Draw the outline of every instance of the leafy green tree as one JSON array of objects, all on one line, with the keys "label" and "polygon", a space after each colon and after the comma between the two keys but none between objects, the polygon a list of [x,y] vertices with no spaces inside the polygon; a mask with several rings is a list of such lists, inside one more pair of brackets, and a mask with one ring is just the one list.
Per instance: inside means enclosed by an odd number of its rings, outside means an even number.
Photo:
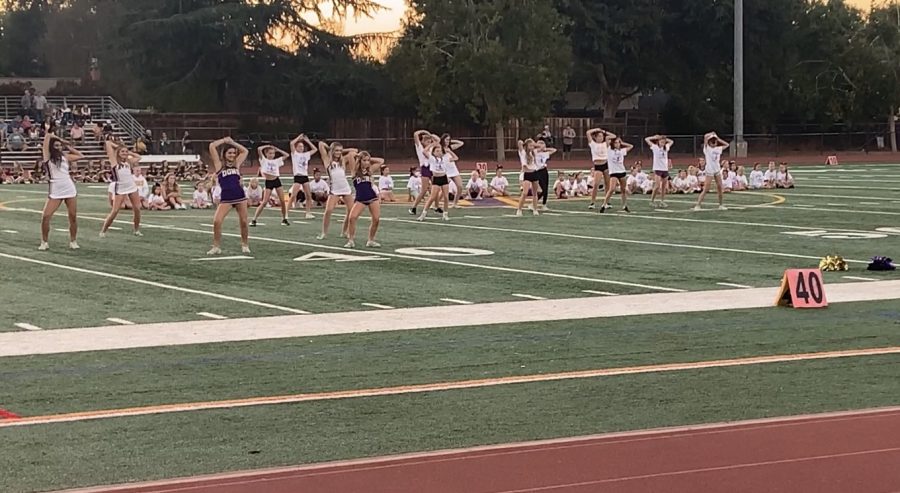
[{"label": "leafy green tree", "polygon": [[38,49],[38,42],[46,31],[45,11],[48,7],[45,2],[33,1],[12,1],[6,0],[3,5],[3,11],[0,15],[0,54],[0,73],[11,76],[46,76],[46,64]]},{"label": "leafy green tree", "polygon": [[494,127],[499,161],[504,159],[505,125],[511,119],[520,118],[537,120],[549,112],[552,101],[561,95],[566,86],[570,60],[570,46],[562,32],[564,20],[548,1],[537,0],[417,0],[412,3],[406,30],[389,62],[399,86],[415,95],[417,110],[427,120],[442,121],[457,108],[465,108],[474,122]]}]

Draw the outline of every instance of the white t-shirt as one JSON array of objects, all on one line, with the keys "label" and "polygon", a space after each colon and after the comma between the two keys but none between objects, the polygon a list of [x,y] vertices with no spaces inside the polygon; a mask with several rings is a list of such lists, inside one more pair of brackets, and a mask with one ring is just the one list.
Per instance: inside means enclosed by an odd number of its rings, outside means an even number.
[{"label": "white t-shirt", "polygon": [[410,176],[406,188],[416,194],[421,190],[422,186],[422,178],[418,176]]},{"label": "white t-shirt", "polygon": [[646,183],[652,180],[649,180],[648,174],[641,170],[635,176],[636,181],[639,186],[643,186]]},{"label": "white t-shirt", "polygon": [[591,153],[592,157],[592,161],[607,161],[608,157],[608,145],[606,142],[598,143],[592,140],[589,142],[589,146]]},{"label": "white t-shirt", "polygon": [[205,191],[203,193],[199,190],[195,190],[193,193],[193,203],[200,205],[209,205],[209,197]]},{"label": "white t-shirt", "polygon": [[721,173],[720,159],[724,149],[724,147],[716,147],[704,146],[704,154],[706,163],[705,172],[709,177]]},{"label": "white t-shirt", "polygon": [[245,187],[245,193],[248,199],[257,200],[257,201],[262,199],[263,191],[263,187],[258,186],[254,189],[249,187]]},{"label": "white t-shirt", "polygon": [[749,188],[754,189],[758,189],[763,187],[765,179],[763,171],[755,170],[751,171],[749,179]]},{"label": "white t-shirt", "polygon": [[485,181],[480,178],[470,178],[466,186],[467,189],[485,189]]},{"label": "white t-shirt", "polygon": [[393,178],[390,176],[379,176],[379,189],[384,190],[393,190],[394,186]]},{"label": "white t-shirt", "polygon": [[519,150],[518,152],[520,160],[521,166],[527,171],[535,171],[537,168],[537,156],[535,155],[531,163],[528,162],[528,156],[527,151],[523,150]]},{"label": "white t-shirt", "polygon": [[535,151],[535,161],[536,169],[540,170],[546,168],[551,155],[552,153],[540,151],[542,152]]},{"label": "white t-shirt", "polygon": [[149,197],[148,202],[152,205],[157,204],[161,205],[165,204],[165,200],[163,197],[159,195],[151,194]]},{"label": "white t-shirt", "polygon": [[214,202],[219,202],[221,199],[222,188],[218,185],[214,185],[216,186],[212,187],[211,194]]},{"label": "white t-shirt", "polygon": [[293,175],[298,176],[308,176],[308,166],[312,153],[313,152],[297,152],[295,151],[291,153],[293,171]]},{"label": "white t-shirt", "polygon": [[734,187],[747,188],[748,186],[748,180],[746,176],[740,175],[734,175],[732,182]]},{"label": "white t-shirt", "polygon": [[652,169],[655,171],[668,171],[669,167],[668,153],[673,143],[669,142],[664,146],[660,146],[656,144],[650,146],[650,148],[653,154],[653,165]]},{"label": "white t-shirt", "polygon": [[310,181],[309,186],[310,184],[310,189],[311,193],[318,193],[325,194],[329,193],[329,187],[328,183],[324,180],[317,180],[319,181],[314,180]]},{"label": "white t-shirt", "polygon": [[588,182],[589,178],[582,178],[578,183],[577,191],[581,194],[587,194],[589,189]]},{"label": "white t-shirt", "polygon": [[508,179],[504,176],[495,176],[492,179],[490,184],[492,188],[502,191],[505,191],[508,186]]},{"label": "white t-shirt", "polygon": [[139,197],[146,199],[149,195],[150,190],[145,176],[142,175],[134,177],[134,182],[138,189]]},{"label": "white t-shirt", "polygon": [[779,172],[776,173],[776,181],[778,184],[782,184],[786,182],[790,182],[794,180],[793,179],[789,172],[785,173],[779,171]]},{"label": "white t-shirt", "polygon": [[774,170],[767,170],[764,175],[764,180],[769,183],[773,185],[776,181],[777,177],[777,172]]},{"label": "white t-shirt", "polygon": [[615,174],[626,173],[625,162],[625,157],[628,152],[624,147],[619,149],[608,149],[608,156],[609,174]]},{"label": "white t-shirt", "polygon": [[446,154],[440,158],[437,158],[433,156],[429,156],[429,165],[431,170],[433,174],[438,175],[447,175],[447,169],[445,163]]},{"label": "white t-shirt", "polygon": [[421,167],[429,167],[431,162],[430,157],[425,154],[425,149],[418,141],[415,145],[415,150]]},{"label": "white t-shirt", "polygon": [[458,193],[458,188],[457,190],[456,184],[454,180],[450,180],[449,182],[448,191],[450,194],[454,194],[454,195]]},{"label": "white t-shirt", "polygon": [[280,168],[284,162],[284,158],[282,157],[274,159],[260,158],[260,169],[263,174],[269,176],[273,176],[278,177],[280,174]]},{"label": "white t-shirt", "polygon": [[688,175],[687,180],[687,182],[689,186],[693,191],[693,189],[697,189],[700,187],[700,183],[699,178],[695,175]]},{"label": "white t-shirt", "polygon": [[683,178],[679,176],[677,176],[673,179],[672,184],[676,190],[683,191],[688,190],[688,182],[687,177]]},{"label": "white t-shirt", "polygon": [[729,174],[727,175],[729,176],[723,176],[722,179],[722,183],[724,188],[727,189],[732,189],[733,187],[733,175]]}]

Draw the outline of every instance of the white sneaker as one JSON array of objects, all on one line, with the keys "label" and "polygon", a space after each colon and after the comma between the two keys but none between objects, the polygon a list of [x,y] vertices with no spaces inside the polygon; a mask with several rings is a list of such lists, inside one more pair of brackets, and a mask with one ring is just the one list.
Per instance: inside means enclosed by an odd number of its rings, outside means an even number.
[{"label": "white sneaker", "polygon": [[355,248],[355,244],[354,240],[350,239],[344,246],[344,248]]},{"label": "white sneaker", "polygon": [[551,209],[546,205],[543,204],[539,206],[539,208],[540,210],[546,212],[551,211]]},{"label": "white sneaker", "polygon": [[449,221],[449,214],[448,212],[444,212],[442,215],[442,220],[445,221]]},{"label": "white sneaker", "polygon": [[717,208],[720,210],[728,210],[726,206],[722,205],[721,205]]},{"label": "white sneaker", "polygon": [[207,255],[218,255],[222,253],[221,249],[218,247],[212,247],[207,253]]},{"label": "white sneaker", "polygon": [[140,230],[136,230],[133,232],[134,236],[138,237],[142,237],[144,236]]},{"label": "white sneaker", "polygon": [[532,210],[534,216],[539,216],[540,214],[541,213],[537,210]]},{"label": "white sneaker", "polygon": [[701,211],[702,209],[700,205],[696,205],[693,209],[695,211]]},{"label": "white sneaker", "polygon": [[318,240],[324,240],[326,237],[327,236],[323,233],[322,233],[316,236],[317,241]]},{"label": "white sneaker", "polygon": [[44,251],[49,250],[49,244],[46,242],[41,242],[38,248],[39,251]]},{"label": "white sneaker", "polygon": [[593,203],[591,203],[588,208],[590,210],[596,209],[595,208],[595,204]]},{"label": "white sneaker", "polygon": [[313,219],[315,218],[314,214],[310,213],[306,213],[305,215],[305,219]]},{"label": "white sneaker", "polygon": [[250,254],[251,252],[251,251],[248,245],[242,245],[241,249],[243,254]]},{"label": "white sneaker", "polygon": [[369,240],[366,244],[366,247],[373,248],[380,248],[381,246],[381,244],[373,240]]},{"label": "white sneaker", "polygon": [[522,210],[517,210],[515,214],[516,217],[522,217]]},{"label": "white sneaker", "polygon": [[423,222],[426,218],[426,214],[424,211],[422,214],[418,216],[416,220],[420,222]]},{"label": "white sneaker", "polygon": [[669,207],[665,201],[661,201],[660,203],[660,207],[665,209]]},{"label": "white sneaker", "polygon": [[69,244],[69,248],[72,250],[76,250],[80,249],[80,247],[76,241],[71,241]]},{"label": "white sneaker", "polygon": [[102,231],[99,233],[99,237],[102,238],[106,238],[107,234],[107,233]]}]

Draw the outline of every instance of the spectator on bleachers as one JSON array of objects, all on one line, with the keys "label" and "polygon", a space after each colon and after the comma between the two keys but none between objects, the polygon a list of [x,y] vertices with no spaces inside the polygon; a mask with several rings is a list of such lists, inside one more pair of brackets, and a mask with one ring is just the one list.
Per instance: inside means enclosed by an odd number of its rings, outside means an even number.
[{"label": "spectator on bleachers", "polygon": [[170,143],[166,132],[162,132],[160,138],[158,145],[158,154],[166,155],[170,153]]},{"label": "spectator on bleachers", "polygon": [[34,104],[33,89],[26,89],[22,98],[20,102],[22,109],[22,116],[30,116],[32,113]]},{"label": "spectator on bleachers", "polygon": [[167,203],[174,209],[185,210],[188,208],[183,204],[182,200],[180,188],[173,173],[170,173],[165,176],[163,183],[163,194]]},{"label": "spectator on bleachers", "polygon": [[152,135],[152,129],[146,129],[144,135],[139,140],[144,143],[145,153],[150,154],[156,154],[154,146],[154,141]]},{"label": "spectator on bleachers", "polygon": [[84,142],[84,130],[80,123],[75,122],[70,131],[70,140],[76,145],[82,145]]},{"label": "spectator on bleachers", "polygon": [[6,149],[12,152],[17,152],[26,150],[28,146],[26,138],[21,127],[19,127],[14,129],[13,133],[8,136],[6,142]]},{"label": "spectator on bleachers", "polygon": [[39,123],[43,123],[45,118],[47,106],[47,100],[45,96],[41,94],[35,95],[33,100],[35,111],[35,120]]},{"label": "spectator on bleachers", "polygon": [[82,109],[81,113],[82,113],[83,122],[88,123],[92,121],[91,111],[90,107],[86,104],[84,104],[83,106],[82,104]]},{"label": "spectator on bleachers", "polygon": [[191,155],[195,154],[193,142],[190,135],[189,131],[185,131],[182,138],[181,142],[182,154]]},{"label": "spectator on bleachers", "polygon": [[114,136],[114,131],[113,126],[111,120],[107,120],[102,127],[102,135],[103,141],[112,140]]}]

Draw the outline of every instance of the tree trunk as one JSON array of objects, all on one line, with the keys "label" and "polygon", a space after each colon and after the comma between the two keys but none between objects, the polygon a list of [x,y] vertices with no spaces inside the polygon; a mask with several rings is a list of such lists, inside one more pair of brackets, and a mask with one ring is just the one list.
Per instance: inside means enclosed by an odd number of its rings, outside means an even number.
[{"label": "tree trunk", "polygon": [[604,95],[602,99],[603,111],[603,120],[607,121],[611,120],[615,118],[620,104],[622,100],[618,95],[608,94],[610,95]]},{"label": "tree trunk", "polygon": [[891,106],[891,109],[889,119],[889,135],[891,150],[892,153],[897,153],[898,151],[897,145],[896,116],[896,110],[894,106]]},{"label": "tree trunk", "polygon": [[502,122],[496,122],[495,125],[495,139],[497,154],[497,161],[501,163],[505,162],[505,147],[504,126]]}]

